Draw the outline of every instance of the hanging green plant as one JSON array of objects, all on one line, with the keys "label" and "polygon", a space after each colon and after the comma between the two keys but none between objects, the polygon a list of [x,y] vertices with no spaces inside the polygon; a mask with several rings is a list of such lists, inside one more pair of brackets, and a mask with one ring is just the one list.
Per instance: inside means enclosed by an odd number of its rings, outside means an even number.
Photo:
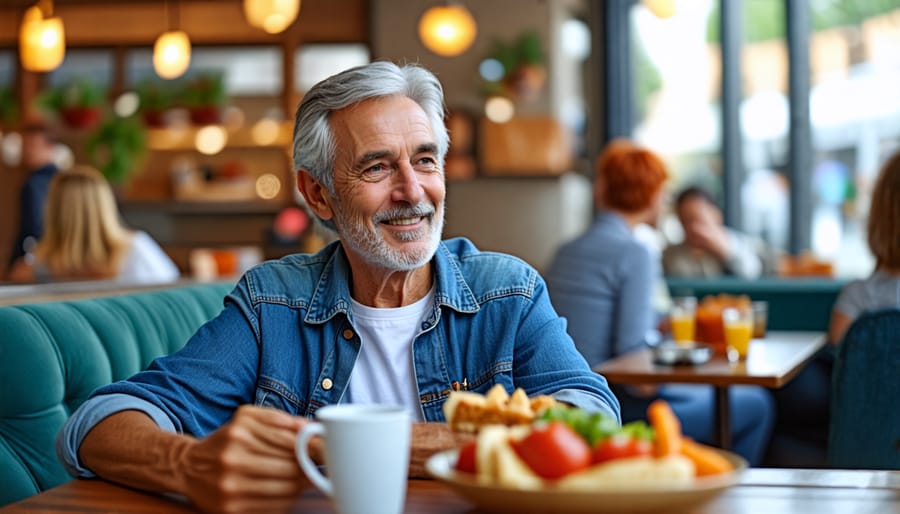
[{"label": "hanging green plant", "polygon": [[39,95],[36,101],[39,108],[58,116],[69,126],[73,128],[90,128],[97,124],[102,116],[102,109],[106,96],[105,89],[88,80],[79,78],[57,87],[48,88]]},{"label": "hanging green plant", "polygon": [[88,139],[86,143],[86,151],[89,159],[103,174],[110,182],[116,184],[125,182],[130,175],[136,170],[138,164],[146,149],[146,134],[141,122],[134,117],[123,117],[113,116],[106,119]]}]

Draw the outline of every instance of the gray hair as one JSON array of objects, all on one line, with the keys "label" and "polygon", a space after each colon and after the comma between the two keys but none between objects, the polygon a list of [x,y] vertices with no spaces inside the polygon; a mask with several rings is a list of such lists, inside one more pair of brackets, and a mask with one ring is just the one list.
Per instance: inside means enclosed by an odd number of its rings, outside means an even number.
[{"label": "gray hair", "polygon": [[375,62],[349,69],[317,83],[306,93],[296,112],[293,141],[293,154],[294,170],[304,169],[333,195],[335,194],[333,182],[333,168],[336,151],[334,137],[329,124],[330,115],[334,112],[370,99],[398,95],[405,96],[416,102],[428,116],[436,139],[439,162],[442,166],[449,144],[449,137],[444,121],[445,110],[442,87],[436,76],[423,67],[413,64],[401,66],[388,62]]}]

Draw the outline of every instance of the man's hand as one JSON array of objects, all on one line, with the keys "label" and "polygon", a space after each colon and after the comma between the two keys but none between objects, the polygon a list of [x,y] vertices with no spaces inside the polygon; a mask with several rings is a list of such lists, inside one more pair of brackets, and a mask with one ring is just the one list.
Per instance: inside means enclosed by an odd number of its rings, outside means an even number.
[{"label": "man's hand", "polygon": [[[207,512],[273,512],[286,510],[309,483],[296,462],[294,448],[297,433],[308,421],[273,409],[244,405],[236,411],[232,420],[204,439],[197,440],[185,448],[179,460],[185,492],[197,507]],[[321,446],[310,449],[313,455],[321,456]]]},{"label": "man's hand", "polygon": [[[287,510],[308,483],[295,459],[294,449],[296,434],[309,421],[274,409],[251,406],[245,406],[238,409],[231,421],[202,440],[162,430],[144,413],[137,411],[124,411],[111,415],[99,423],[86,435],[79,449],[79,456],[83,464],[104,479],[149,491],[178,493],[187,497],[201,510],[209,512],[275,512]],[[311,443],[310,453],[317,462],[321,462],[322,440],[314,439]]]},{"label": "man's hand", "polygon": [[444,450],[460,447],[469,442],[474,441],[476,436],[472,434],[455,432],[451,430],[448,424],[434,422],[430,423],[416,423],[412,424],[410,461],[409,477],[414,478],[427,478],[428,476],[425,470],[425,461],[434,454]]},{"label": "man's hand", "polygon": [[730,242],[727,231],[722,227],[714,224],[697,221],[692,223],[687,227],[685,227],[685,236],[688,243],[692,246],[703,249],[710,253],[724,263],[730,255]]}]

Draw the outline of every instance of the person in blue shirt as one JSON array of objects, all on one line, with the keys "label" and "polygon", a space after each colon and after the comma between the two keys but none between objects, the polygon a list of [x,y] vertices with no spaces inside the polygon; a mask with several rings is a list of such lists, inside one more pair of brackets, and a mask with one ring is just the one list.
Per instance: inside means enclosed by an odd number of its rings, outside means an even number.
[{"label": "person in blue shirt", "polygon": [[[663,197],[663,187],[668,175],[665,164],[655,153],[624,140],[617,140],[608,145],[596,162],[594,196],[597,212],[593,223],[581,236],[559,247],[546,276],[553,307],[568,321],[567,330],[591,366],[596,366],[611,358],[644,348],[657,338],[655,313],[652,303],[654,282],[660,279],[660,263],[634,234],[634,228],[641,223],[652,223],[658,214]],[[623,422],[645,419],[647,407],[656,398],[667,400],[680,421],[685,434],[707,444],[713,443],[714,411],[712,386],[699,385],[667,385],[660,387],[643,385],[612,388],[620,400]],[[774,419],[773,401],[768,391],[754,386],[730,387],[734,449],[753,465],[761,462],[770,436]]]},{"label": "person in blue shirt", "polygon": [[461,443],[444,422],[442,407],[452,390],[465,389],[482,393],[499,383],[509,392],[520,386],[529,395],[550,394],[560,401],[619,418],[619,405],[602,377],[592,372],[566,332],[564,322],[553,310],[543,280],[533,268],[511,256],[479,251],[466,239],[441,240],[445,194],[443,164],[448,145],[441,85],[433,74],[420,66],[376,62],[329,77],[308,91],[296,112],[293,154],[299,189],[312,212],[340,238],[314,255],[297,254],[257,266],[246,273],[226,299],[224,311],[199,329],[182,350],[153,362],[149,369],[121,382],[102,387],[73,414],[57,438],[58,455],[73,475],[96,476],[142,489],[182,494],[205,511],[274,511],[292,503],[305,482],[294,457],[295,436],[321,406],[350,402],[405,405],[414,419],[410,474],[421,475],[425,457]]},{"label": "person in blue shirt", "polygon": [[22,132],[22,163],[29,171],[28,177],[21,188],[19,198],[19,223],[16,237],[10,255],[9,266],[26,255],[43,233],[43,213],[50,182],[58,172],[58,168],[54,161],[56,138],[50,127],[44,123],[34,122],[25,125]]}]

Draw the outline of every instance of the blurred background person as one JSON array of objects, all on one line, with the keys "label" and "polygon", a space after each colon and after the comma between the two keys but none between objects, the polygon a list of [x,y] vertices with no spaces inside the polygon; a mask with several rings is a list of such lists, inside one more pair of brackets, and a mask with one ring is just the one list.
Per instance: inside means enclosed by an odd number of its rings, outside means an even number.
[{"label": "blurred background person", "polygon": [[897,151],[884,165],[873,187],[867,225],[867,241],[870,250],[875,259],[875,268],[868,278],[851,281],[841,290],[833,310],[829,328],[829,340],[833,343],[839,343],[848,328],[859,315],[866,311],[890,307],[900,307],[900,151]]},{"label": "blurred background person", "polygon": [[72,170],[57,173],[50,183],[44,214],[44,233],[35,246],[33,253],[20,258],[14,265],[9,278],[16,282],[106,279],[132,284],[166,282],[175,280],[180,276],[177,267],[152,238],[146,232],[129,230],[122,225],[112,190],[105,178],[94,168],[87,166],[76,166]]},{"label": "blurred background person", "polygon": [[[770,459],[777,465],[781,463],[783,453],[801,465],[812,467],[827,464],[827,447],[830,413],[832,372],[836,345],[840,343],[851,324],[864,312],[893,307],[900,308],[900,152],[896,152],[883,166],[873,187],[867,225],[867,242],[875,261],[875,268],[867,278],[854,280],[843,287],[833,307],[828,334],[830,345],[818,353],[798,375],[783,388],[774,392],[777,410],[779,432],[802,435],[803,440],[812,442],[816,445],[808,448],[788,448],[772,447]],[[797,462],[798,454],[805,460]]]},{"label": "blurred background person", "polygon": [[[648,347],[648,341],[656,339],[654,310],[652,301],[654,285],[660,275],[659,261],[634,232],[641,223],[653,224],[663,201],[663,187],[668,175],[666,166],[655,153],[619,139],[609,144],[595,165],[594,199],[597,210],[593,224],[578,238],[561,246],[553,260],[546,277],[552,302],[559,314],[567,319],[567,330],[590,365],[594,367],[611,358]],[[712,386],[699,385],[633,386],[625,387],[612,385],[613,390],[621,402],[623,423],[645,418],[647,407],[656,397],[667,400],[681,421],[685,435],[703,442],[712,443],[715,413]],[[771,432],[774,410],[770,394],[759,387],[731,387],[733,448],[753,464],[760,464]]]},{"label": "blurred background person", "polygon": [[765,274],[773,274],[777,269],[777,256],[765,242],[758,238],[744,234],[724,226],[722,213],[710,194],[702,188],[691,186],[679,193],[676,199],[675,211],[683,230],[684,240],[680,243],[666,247],[663,252],[663,270],[666,276],[681,277],[715,277],[730,275],[748,279],[757,278]]},{"label": "blurred background person", "polygon": [[41,122],[32,122],[24,126],[22,132],[22,163],[28,171],[28,176],[20,191],[19,216],[18,228],[10,256],[9,265],[13,264],[25,255],[42,235],[44,206],[51,180],[59,172],[54,160],[56,144],[56,136],[49,126]]}]

